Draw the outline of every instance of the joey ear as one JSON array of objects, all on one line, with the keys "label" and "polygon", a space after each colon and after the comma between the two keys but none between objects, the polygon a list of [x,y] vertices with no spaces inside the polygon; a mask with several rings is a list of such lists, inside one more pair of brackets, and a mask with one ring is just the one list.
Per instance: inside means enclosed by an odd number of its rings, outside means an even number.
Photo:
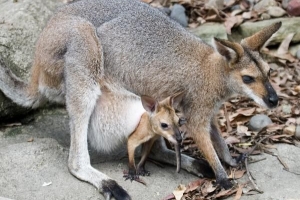
[{"label": "joey ear", "polygon": [[228,62],[233,63],[238,62],[240,58],[244,55],[244,51],[243,47],[239,44],[234,42],[229,42],[231,41],[215,38],[213,38],[213,42],[215,50],[219,52],[221,55],[225,57]]},{"label": "joey ear", "polygon": [[152,113],[153,112],[156,110],[158,104],[157,100],[151,97],[146,95],[142,95],[141,98],[142,104],[145,110]]},{"label": "joey ear", "polygon": [[281,26],[282,23],[280,21],[269,26],[264,28],[260,31],[251,36],[246,38],[241,41],[241,44],[253,51],[259,51],[270,37],[277,31],[278,31]]},{"label": "joey ear", "polygon": [[176,93],[170,97],[170,105],[174,107],[177,107],[182,100],[185,94],[185,92],[183,91]]}]

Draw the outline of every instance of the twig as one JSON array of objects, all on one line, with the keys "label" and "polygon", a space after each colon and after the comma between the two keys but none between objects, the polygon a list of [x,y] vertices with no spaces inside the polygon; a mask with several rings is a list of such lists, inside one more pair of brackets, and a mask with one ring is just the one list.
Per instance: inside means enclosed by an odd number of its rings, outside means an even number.
[{"label": "twig", "polygon": [[284,168],[284,170],[291,173],[296,175],[300,175],[300,173],[290,171],[289,169]]},{"label": "twig", "polygon": [[257,185],[256,184],[253,179],[254,179],[251,174],[248,167],[248,161],[249,155],[251,155],[261,142],[270,137],[273,134],[266,136],[257,142],[255,146],[247,153],[245,161],[244,160],[246,170],[248,177],[254,188],[257,192],[262,193],[263,193],[263,191],[259,189]]},{"label": "twig", "polygon": [[250,164],[262,161],[262,160],[266,160],[266,158],[260,158],[262,159],[252,160],[251,161],[250,163],[249,161]]},{"label": "twig", "polygon": [[279,153],[277,153],[270,151],[266,151],[265,149],[265,153],[269,154],[276,157],[282,165],[283,165],[284,169],[289,170],[289,167],[287,165],[283,160],[278,154]]},{"label": "twig", "polygon": [[260,193],[262,193],[264,192],[260,190],[253,180],[248,168],[248,160],[246,157],[245,162],[245,164],[246,170],[248,177],[252,184],[255,190]]},{"label": "twig", "polygon": [[267,136],[266,136],[257,142],[255,146],[247,153],[249,157],[250,154],[251,155],[258,146],[259,144],[260,146],[261,142],[270,137],[274,135],[274,134],[275,133],[271,134]]}]

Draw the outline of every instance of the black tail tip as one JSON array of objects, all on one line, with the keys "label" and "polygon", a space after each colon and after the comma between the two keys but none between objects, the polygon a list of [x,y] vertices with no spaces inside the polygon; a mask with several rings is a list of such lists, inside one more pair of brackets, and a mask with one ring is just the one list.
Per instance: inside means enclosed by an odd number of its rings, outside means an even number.
[{"label": "black tail tip", "polygon": [[103,194],[108,197],[112,196],[117,200],[131,200],[131,198],[127,192],[119,185],[118,185],[116,181],[110,179],[108,180],[103,180],[102,183]]}]

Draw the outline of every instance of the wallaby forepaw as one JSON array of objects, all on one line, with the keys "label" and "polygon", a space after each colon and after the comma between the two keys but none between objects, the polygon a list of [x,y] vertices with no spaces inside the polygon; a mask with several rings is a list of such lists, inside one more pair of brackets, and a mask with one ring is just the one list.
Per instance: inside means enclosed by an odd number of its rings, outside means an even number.
[{"label": "wallaby forepaw", "polygon": [[138,175],[145,176],[150,176],[151,172],[150,174],[150,171],[143,169],[138,169],[137,172]]},{"label": "wallaby forepaw", "polygon": [[126,182],[126,180],[130,180],[132,183],[132,181],[136,181],[143,184],[144,185],[146,185],[146,182],[144,180],[140,179],[138,174],[136,173],[137,172],[132,170],[126,171],[124,169],[123,174],[123,178],[124,176]]}]

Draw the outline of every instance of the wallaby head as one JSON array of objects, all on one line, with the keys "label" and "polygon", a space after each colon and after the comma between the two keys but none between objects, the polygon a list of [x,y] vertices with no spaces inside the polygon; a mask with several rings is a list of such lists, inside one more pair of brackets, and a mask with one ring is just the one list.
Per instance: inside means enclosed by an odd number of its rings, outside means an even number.
[{"label": "wallaby head", "polygon": [[142,104],[145,109],[149,114],[149,127],[154,133],[162,136],[168,140],[175,145],[180,144],[182,140],[180,129],[180,126],[185,123],[185,119],[183,116],[176,114],[175,108],[182,100],[184,93],[180,92],[168,97],[163,100],[159,102],[155,99],[151,97],[144,95],[141,96]]},{"label": "wallaby head", "polygon": [[228,87],[232,93],[238,94],[245,95],[253,99],[254,101],[262,106],[270,108],[277,106],[278,102],[278,97],[275,91],[269,82],[269,78],[271,69],[266,62],[264,62],[259,52],[265,43],[281,26],[281,22],[270,25],[253,35],[249,37],[242,40],[240,44],[233,42],[228,41],[214,38],[213,43],[216,51],[221,55],[222,55],[227,63],[226,67],[227,75],[227,81]]}]

